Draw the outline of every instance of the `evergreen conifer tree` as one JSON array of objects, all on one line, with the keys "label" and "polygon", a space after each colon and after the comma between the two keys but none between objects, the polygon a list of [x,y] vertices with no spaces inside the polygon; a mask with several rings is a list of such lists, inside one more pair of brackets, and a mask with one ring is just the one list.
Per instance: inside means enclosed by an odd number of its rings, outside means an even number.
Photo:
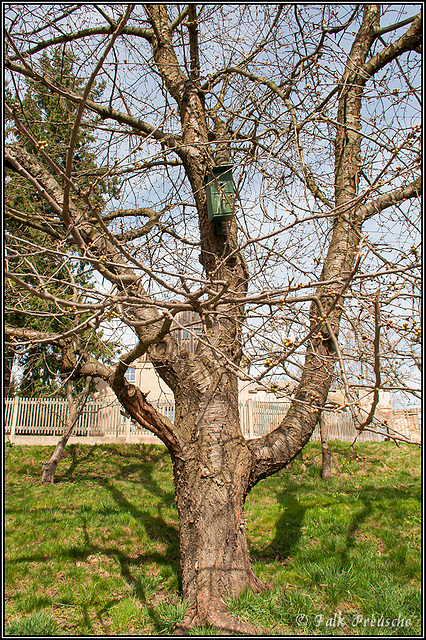
[{"label": "evergreen conifer tree", "polygon": [[[18,101],[17,92],[7,87],[6,96],[8,103],[13,105],[26,131],[17,128],[11,116],[7,114],[6,138],[16,138],[30,153],[39,154],[42,149],[63,171],[66,165],[69,141],[76,113],[75,105],[54,94],[30,79],[25,79],[25,96]],[[5,231],[27,241],[28,254],[21,259],[21,271],[26,274],[34,272],[34,277],[28,281],[37,287],[37,267],[39,248],[55,240],[55,225],[49,205],[29,183],[15,172],[8,172],[6,167],[5,208]],[[40,344],[16,352],[7,348],[5,356],[5,389],[8,396],[16,392],[23,396],[34,397],[53,393],[65,395],[61,377],[62,356],[57,347]],[[81,314],[77,317],[72,312],[67,316],[58,313],[53,302],[50,306],[51,315],[46,315],[46,309],[39,299],[29,294],[25,300],[25,309],[18,295],[15,299],[13,286],[6,290],[6,311],[7,321],[27,329],[62,333],[84,319]],[[63,245],[58,242],[57,259],[53,259],[48,267],[52,281],[45,292],[72,299],[73,287],[69,285],[70,279],[78,286],[91,287],[90,275],[67,261]],[[73,170],[82,188],[89,188],[91,176],[97,169],[93,148],[94,138],[91,132],[92,121],[87,115],[78,130],[73,159]],[[40,67],[72,91],[81,91],[83,84],[82,78],[77,79],[74,71],[78,60],[61,46],[49,53],[43,53],[40,59]],[[117,194],[117,182],[99,179],[97,183],[99,195],[95,197],[99,205],[103,207],[106,193]],[[20,379],[18,386],[11,381],[11,371],[14,360],[19,365]],[[99,83],[92,92],[92,98],[99,98],[104,88]]]}]

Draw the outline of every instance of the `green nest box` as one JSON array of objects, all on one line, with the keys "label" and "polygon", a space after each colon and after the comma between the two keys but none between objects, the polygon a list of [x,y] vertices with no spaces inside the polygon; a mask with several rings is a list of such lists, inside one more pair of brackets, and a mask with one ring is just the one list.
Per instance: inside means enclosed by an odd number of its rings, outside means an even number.
[{"label": "green nest box", "polygon": [[207,173],[205,177],[205,181],[208,215],[209,221],[215,222],[217,235],[223,235],[222,221],[232,218],[234,210],[234,194],[232,176],[232,164],[224,164],[224,165],[213,167],[211,173]]}]

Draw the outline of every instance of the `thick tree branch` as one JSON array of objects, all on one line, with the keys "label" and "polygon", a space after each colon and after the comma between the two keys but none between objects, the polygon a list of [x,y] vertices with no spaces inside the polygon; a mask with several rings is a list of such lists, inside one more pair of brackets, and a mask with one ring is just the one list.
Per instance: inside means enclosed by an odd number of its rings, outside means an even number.
[{"label": "thick tree branch", "polygon": [[182,71],[178,61],[172,41],[172,34],[168,18],[166,5],[150,5],[146,4],[144,7],[155,34],[155,39],[153,45],[154,58],[166,86],[169,92],[181,108],[184,97],[185,89],[185,84],[188,79]]},{"label": "thick tree branch", "polygon": [[375,37],[379,37],[391,31],[394,31],[402,27],[412,23],[415,19],[416,17],[414,16],[409,18],[408,18],[397,23],[384,27],[377,27],[375,30]]},{"label": "thick tree branch", "polygon": [[[116,264],[121,263],[118,251],[106,242],[103,236],[87,218],[86,214],[71,200],[70,205],[70,213],[63,215],[63,190],[56,180],[44,167],[35,156],[29,153],[19,144],[6,145],[6,158],[19,173],[29,180],[54,211],[63,224],[66,231],[70,233],[78,247],[90,257],[96,261],[98,270],[110,281],[122,287],[123,281],[136,283],[139,279],[123,260],[119,274],[107,268],[104,263],[107,256]],[[79,221],[77,226],[75,221]],[[99,260],[103,256],[104,260]]]},{"label": "thick tree branch", "polygon": [[123,385],[113,387],[116,394],[119,400],[130,416],[138,425],[149,430],[164,442],[173,458],[182,456],[182,446],[173,424],[167,417],[162,415],[147,401],[146,396],[138,389],[134,386],[127,383]]},{"label": "thick tree branch", "polygon": [[[84,29],[68,34],[64,34],[39,43],[33,47],[14,56],[8,57],[11,62],[15,61],[21,57],[28,58],[38,52],[47,48],[58,45],[97,35],[111,35],[117,27],[113,22],[109,26]],[[137,27],[125,27],[122,32],[122,35],[134,35],[150,41],[154,35],[152,29],[145,29]]]},{"label": "thick tree branch", "polygon": [[4,335],[28,343],[38,342],[36,343],[45,343],[60,344],[62,337],[62,335],[44,331],[39,331],[16,327],[4,326]]},{"label": "thick tree branch", "polygon": [[[133,259],[115,239],[105,225],[100,216],[96,215],[99,226],[87,220],[88,215],[70,200],[70,212],[73,218],[62,219],[63,190],[53,178],[38,161],[36,157],[25,151],[19,144],[8,147],[10,162],[14,163],[21,169],[21,162],[29,169],[24,171],[24,176],[31,180],[39,192],[54,208],[55,212],[65,225],[66,229],[71,229],[71,233],[81,251],[91,260],[101,274],[121,290],[125,290],[127,286],[133,287],[133,296],[139,295],[138,301],[141,306],[143,298],[145,305],[134,312],[131,307],[128,312],[138,321],[143,320],[149,323],[145,326],[141,326],[139,322],[135,323],[136,331],[141,341],[150,345],[155,339],[158,333],[155,323],[161,319],[155,306],[149,303],[150,298],[146,294],[142,286],[140,279],[128,265],[135,261],[139,267],[146,270],[143,265]],[[48,292],[35,290],[29,285],[14,274],[8,276],[24,288],[38,296],[65,306],[81,306],[70,301],[58,300]],[[96,310],[100,305],[90,305],[89,309]],[[78,219],[78,229],[75,223]]]},{"label": "thick tree branch", "polygon": [[172,32],[183,22],[185,18],[189,13],[189,12],[191,5],[185,7],[177,17],[170,23],[169,27],[171,32]]},{"label": "thick tree branch", "polygon": [[62,235],[60,234],[48,224],[42,224],[35,221],[29,216],[10,207],[6,205],[5,209],[6,217],[12,219],[18,223],[22,223],[29,227],[42,232],[52,237],[53,239],[58,240],[62,239]]},{"label": "thick tree branch", "polygon": [[[355,133],[348,135],[345,127],[348,123],[356,132],[360,129],[361,89],[356,79],[373,40],[374,28],[379,18],[379,7],[375,5],[366,5],[361,26],[355,38],[341,82],[342,89],[339,96],[338,119],[340,126],[337,132],[335,148],[335,204],[339,208],[333,223],[333,232],[324,262],[321,279],[326,280],[339,274],[347,274],[346,286],[334,296],[327,287],[318,286],[317,295],[324,310],[321,320],[324,324],[324,335],[313,338],[307,350],[301,378],[289,410],[279,427],[251,445],[253,455],[256,462],[252,465],[250,486],[289,462],[309,438],[319,418],[319,412],[326,402],[337,357],[337,352],[330,331],[337,337],[343,306],[343,294],[359,266],[362,241],[357,251],[362,222],[354,216],[354,207],[350,204],[356,201],[357,191],[356,176],[360,169],[360,136]],[[317,303],[313,302],[310,309],[311,329],[317,324]]]},{"label": "thick tree branch", "polygon": [[188,6],[188,15],[189,19],[187,22],[189,36],[190,52],[190,59],[191,79],[196,82],[199,82],[200,72],[200,64],[199,55],[198,36],[197,13],[196,5],[192,4]]},{"label": "thick tree branch", "polygon": [[400,37],[397,41],[389,45],[363,65],[363,75],[366,80],[376,73],[388,63],[407,51],[416,49],[422,42],[422,15],[420,12],[414,19],[410,27],[405,34]]},{"label": "thick tree branch", "polygon": [[417,179],[405,186],[382,195],[365,205],[359,205],[357,208],[357,212],[363,220],[366,220],[383,210],[399,202],[401,202],[414,197],[419,197],[421,190],[422,179],[419,176]]}]

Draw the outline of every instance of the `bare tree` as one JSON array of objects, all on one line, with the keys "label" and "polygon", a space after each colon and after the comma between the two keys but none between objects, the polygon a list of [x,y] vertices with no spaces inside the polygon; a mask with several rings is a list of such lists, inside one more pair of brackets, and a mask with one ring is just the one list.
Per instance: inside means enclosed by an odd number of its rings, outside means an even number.
[{"label": "bare tree", "polygon": [[[25,304],[26,296],[37,296],[40,316],[75,314],[76,326],[63,332],[31,332],[8,323],[5,330],[10,348],[22,350],[33,344],[49,344],[62,351],[64,377],[96,376],[106,380],[133,421],[157,435],[168,448],[173,462],[181,552],[182,590],[190,605],[178,633],[205,622],[229,631],[253,633],[247,624],[234,620],[226,609],[223,597],[265,587],[252,571],[247,546],[243,503],[252,486],[289,464],[308,441],[322,412],[332,408],[326,401],[333,378],[339,378],[358,428],[377,429],[373,415],[363,413],[353,387],[359,383],[368,394],[378,386],[415,391],[415,379],[405,384],[398,378],[399,356],[410,369],[418,356],[416,313],[419,279],[419,234],[417,204],[420,186],[418,109],[420,72],[421,16],[415,5],[321,5],[127,5],[122,13],[119,5],[33,6],[7,9],[7,68],[12,99],[6,107],[14,117],[17,136],[6,143],[6,168],[26,180],[49,206],[44,219],[29,211],[8,210],[9,216],[45,233],[46,242],[31,242],[17,233],[8,235],[9,312],[30,313]],[[35,153],[26,151],[18,138],[32,139],[32,125],[20,108],[21,79],[30,78],[61,99],[77,105],[75,121],[62,163],[54,162],[45,151],[43,140],[34,140]],[[268,390],[278,390],[277,378],[287,377],[291,405],[283,421],[272,433],[251,441],[241,435],[238,408],[238,380],[254,380]],[[158,413],[141,390],[125,381],[126,368],[145,353],[175,395],[175,423]],[[45,49],[60,46],[71,49],[81,61],[80,76],[87,81],[79,94],[39,70],[38,58]],[[85,348],[104,326],[132,330],[134,341],[111,366]],[[86,189],[72,160],[75,141],[80,126],[91,126],[98,142],[98,167]],[[98,283],[94,289],[73,284],[79,299],[69,300],[67,280],[42,273],[39,257],[80,265]],[[173,336],[174,322],[181,311],[196,311],[203,325],[195,354],[181,349]],[[107,199],[103,210],[94,202],[100,180],[113,177],[120,182],[119,204]],[[206,176],[217,188],[214,207],[224,216],[213,218],[207,202]],[[387,358],[393,379],[379,380],[377,367]],[[379,289],[381,337],[375,328],[374,301]],[[229,164],[233,164],[233,187],[220,193]],[[93,99],[90,91],[95,81],[105,83],[103,99]],[[86,110],[98,117],[89,124],[82,121]],[[407,329],[400,328],[398,316],[408,315]],[[399,329],[393,335],[390,315]]]},{"label": "bare tree", "polygon": [[44,484],[53,484],[56,471],[58,464],[63,456],[68,441],[74,430],[78,420],[83,412],[90,390],[91,378],[87,377],[83,391],[75,398],[73,395],[73,386],[71,380],[67,380],[67,391],[68,411],[63,430],[63,434],[57,444],[48,461],[42,462],[42,477],[41,482]]}]

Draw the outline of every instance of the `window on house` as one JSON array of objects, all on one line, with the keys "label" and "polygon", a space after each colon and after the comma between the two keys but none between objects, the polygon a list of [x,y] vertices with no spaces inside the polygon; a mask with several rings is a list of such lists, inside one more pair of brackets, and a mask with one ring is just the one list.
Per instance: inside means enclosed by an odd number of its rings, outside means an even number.
[{"label": "window on house", "polygon": [[182,339],[189,339],[189,334],[187,330],[182,330]]},{"label": "window on house", "polygon": [[131,383],[137,382],[136,381],[136,369],[133,367],[129,367],[126,372],[125,375],[126,380]]}]

